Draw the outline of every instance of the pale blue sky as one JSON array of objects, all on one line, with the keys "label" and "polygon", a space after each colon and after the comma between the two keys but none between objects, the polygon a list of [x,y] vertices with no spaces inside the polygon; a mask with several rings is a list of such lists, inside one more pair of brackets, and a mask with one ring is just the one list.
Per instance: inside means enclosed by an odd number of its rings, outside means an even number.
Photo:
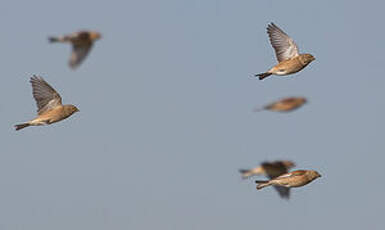
[{"label": "pale blue sky", "polygon": [[[140,0],[124,1],[9,1],[5,0],[0,10],[2,81],[0,88],[0,136],[2,141],[0,159],[0,230],[84,230],[157,229],[161,230],[244,229],[383,229],[382,217],[385,211],[384,150],[385,82],[383,12],[385,5],[382,1],[288,1],[173,0],[153,1]],[[256,166],[263,160],[289,159],[295,161],[300,169],[315,169],[324,176],[303,188],[294,189],[290,201],[281,200],[272,187],[257,191],[253,180],[241,180],[237,169]],[[12,125],[35,117],[35,105],[28,80],[34,74],[42,75],[61,95],[64,103],[76,104],[81,112],[62,122],[47,127],[31,127],[16,133]],[[272,21],[294,38],[301,51],[313,54],[317,59],[300,73],[288,78],[274,77],[261,81],[250,76],[269,69],[276,61],[266,33],[266,25]],[[70,49],[69,45],[49,44],[46,37],[76,31],[80,29],[99,30],[103,35],[83,64],[74,72],[67,65]],[[310,101],[303,108],[288,114],[265,112],[253,113],[252,109],[285,96],[306,96]]]}]

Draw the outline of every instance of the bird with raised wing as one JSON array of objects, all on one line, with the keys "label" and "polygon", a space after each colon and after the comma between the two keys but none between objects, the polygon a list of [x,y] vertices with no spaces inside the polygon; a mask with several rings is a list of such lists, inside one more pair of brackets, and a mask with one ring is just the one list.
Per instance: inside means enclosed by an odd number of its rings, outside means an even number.
[{"label": "bird with raised wing", "polygon": [[276,75],[283,76],[292,74],[300,71],[313,61],[316,59],[310,54],[300,54],[297,46],[293,39],[289,37],[286,33],[273,23],[270,23],[267,28],[267,32],[269,36],[270,42],[273,47],[275,51],[276,56],[279,63],[266,72],[254,75],[261,80],[271,75]]},{"label": "bird with raised wing", "polygon": [[75,32],[71,34],[55,37],[49,37],[49,41],[52,42],[71,43],[72,45],[72,51],[69,62],[69,66],[73,69],[77,68],[83,61],[89,53],[95,41],[101,38],[101,34],[99,32],[93,31],[87,31],[83,31]]},{"label": "bird with raised wing", "polygon": [[29,80],[32,85],[33,92],[33,96],[36,102],[38,109],[38,116],[35,118],[27,122],[15,125],[15,129],[19,130],[29,126],[33,126],[48,125],[53,123],[58,122],[69,117],[74,113],[79,111],[77,107],[70,104],[66,105],[62,105],[62,98],[42,77],[34,76]]},{"label": "bird with raised wing", "polygon": [[299,108],[300,107],[306,103],[307,103],[307,99],[303,97],[286,97],[288,98],[283,98],[279,100],[274,102],[267,105],[262,108],[258,108],[254,109],[254,112],[260,112],[258,111],[268,110],[278,112],[289,112]]}]

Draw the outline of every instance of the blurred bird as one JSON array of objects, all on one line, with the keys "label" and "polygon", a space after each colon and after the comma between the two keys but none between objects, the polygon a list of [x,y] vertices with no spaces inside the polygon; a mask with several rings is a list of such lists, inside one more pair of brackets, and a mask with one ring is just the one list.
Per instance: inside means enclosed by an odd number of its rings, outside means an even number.
[{"label": "blurred bird", "polygon": [[254,109],[254,112],[258,112],[260,111],[267,110],[279,112],[289,112],[294,110],[300,107],[307,102],[307,99],[303,97],[287,97],[289,98],[284,98],[272,103],[267,105],[262,108],[258,108]]},{"label": "blurred bird", "polygon": [[279,63],[266,72],[254,75],[261,80],[273,74],[282,76],[292,74],[298,72],[304,68],[315,59],[311,54],[299,54],[299,50],[292,38],[291,38],[277,26],[273,22],[267,26],[267,32],[269,36],[271,45],[273,46],[277,58]]},{"label": "blurred bird", "polygon": [[15,125],[16,130],[19,130],[29,126],[33,126],[46,125],[54,123],[62,120],[69,117],[74,113],[79,111],[77,107],[73,105],[62,105],[62,100],[59,94],[42,78],[34,75],[30,80],[31,85],[32,83],[33,95],[34,99],[36,100],[38,116],[34,119],[24,123]]},{"label": "blurred bird", "polygon": [[287,188],[296,187],[300,187],[305,185],[322,176],[316,171],[312,170],[297,170],[292,172],[284,174],[280,176],[273,179],[266,181],[258,180],[254,181],[258,184],[256,188],[258,189],[258,190],[271,185],[282,186]]},{"label": "blurred bird", "polygon": [[67,43],[71,43],[72,45],[72,51],[71,56],[69,62],[69,66],[73,69],[74,69],[79,66],[86,57],[90,51],[95,41],[101,38],[101,34],[99,32],[91,31],[81,31],[62,36],[54,37],[50,37],[48,38],[51,43],[56,42]]},{"label": "blurred bird", "polygon": [[[269,177],[269,179],[272,179],[277,177],[288,172],[288,170],[294,167],[295,167],[295,163],[291,161],[276,161],[272,162],[264,162],[258,167],[249,170],[243,169],[238,170],[242,174],[242,178],[245,179],[252,176],[257,175],[263,175],[263,174]],[[279,193],[280,197],[284,198],[289,199],[290,195],[290,191],[289,188],[287,188],[279,186],[274,186],[278,193]]]}]

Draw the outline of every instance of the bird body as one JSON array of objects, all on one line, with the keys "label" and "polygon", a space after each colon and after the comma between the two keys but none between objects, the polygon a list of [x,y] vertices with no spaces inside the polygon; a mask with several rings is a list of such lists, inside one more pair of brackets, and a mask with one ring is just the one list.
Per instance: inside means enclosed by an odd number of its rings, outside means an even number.
[{"label": "bird body", "polygon": [[285,60],[279,63],[266,72],[269,73],[281,76],[289,75],[298,72],[304,68],[311,62],[308,61],[312,59],[306,55],[310,55],[308,54],[301,54],[299,55],[287,60]]},{"label": "bird body", "polygon": [[79,111],[77,107],[73,105],[62,105],[60,96],[44,79],[40,77],[35,76],[31,78],[31,82],[33,90],[33,95],[36,101],[38,108],[38,116],[35,118],[27,122],[15,125],[16,130],[19,130],[29,126],[33,126],[48,125],[62,120],[67,118],[77,111]]},{"label": "bird body", "polygon": [[255,75],[261,80],[271,75],[275,75],[282,76],[288,75],[299,72],[315,59],[311,54],[300,54],[297,46],[293,40],[284,32],[277,26],[273,22],[268,26],[267,30],[271,43],[274,49],[279,63],[266,72]]},{"label": "bird body", "polygon": [[257,189],[261,189],[268,186],[272,185],[285,187],[289,188],[296,187],[300,187],[305,185],[322,176],[316,171],[312,170],[297,170],[292,172],[284,174],[268,181],[261,181],[259,180],[255,181],[258,185],[257,184]]}]

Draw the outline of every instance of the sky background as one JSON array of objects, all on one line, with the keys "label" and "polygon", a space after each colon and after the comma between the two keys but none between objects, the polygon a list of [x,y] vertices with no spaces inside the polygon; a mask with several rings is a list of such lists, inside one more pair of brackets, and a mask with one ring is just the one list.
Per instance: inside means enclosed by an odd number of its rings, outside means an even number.
[{"label": "sky background", "polygon": [[[385,181],[384,153],[385,117],[384,13],[384,1],[259,1],[201,0],[59,1],[12,1],[4,0],[0,10],[1,43],[0,128],[1,149],[0,158],[0,230],[112,230],[129,229],[190,230],[213,229],[383,229]],[[304,187],[293,189],[290,201],[282,200],[272,187],[257,191],[254,182],[258,177],[242,181],[237,169],[255,167],[264,160],[286,159],[295,161],[299,169],[315,169],[324,176]],[[16,133],[12,125],[34,118],[36,109],[29,80],[33,74],[40,75],[60,93],[64,102],[76,105],[81,111],[68,119],[50,126],[28,128]],[[289,77],[271,77],[261,82],[251,76],[269,69],[277,63],[266,33],[266,25],[273,21],[295,40],[301,52],[312,53],[317,59],[301,72]],[[80,67],[74,71],[67,66],[70,50],[69,44],[48,44],[47,37],[73,32],[82,29],[99,30],[103,36]],[[285,114],[266,112],[252,113],[253,109],[286,96],[306,96],[310,102],[295,112]]]}]

